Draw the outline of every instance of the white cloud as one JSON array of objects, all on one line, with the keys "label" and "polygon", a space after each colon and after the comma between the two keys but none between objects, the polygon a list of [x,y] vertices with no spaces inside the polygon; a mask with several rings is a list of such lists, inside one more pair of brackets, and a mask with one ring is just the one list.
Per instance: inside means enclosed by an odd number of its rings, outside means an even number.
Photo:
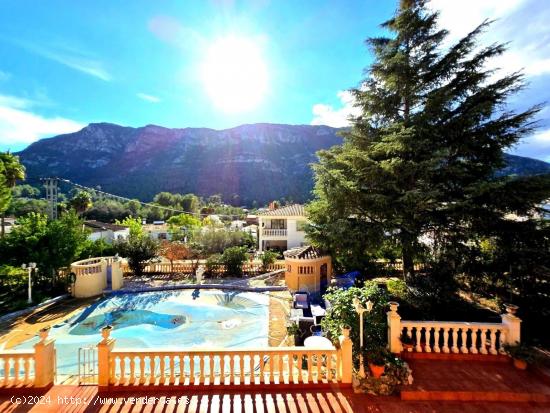
[{"label": "white cloud", "polygon": [[85,126],[75,121],[60,117],[45,117],[35,113],[31,110],[34,102],[30,100],[13,96],[4,95],[0,95],[0,145],[4,147],[17,146],[31,143],[41,138],[66,133],[73,132],[81,129]]},{"label": "white cloud", "polygon": [[550,7],[544,7],[544,2],[537,4],[532,0],[464,0],[460,1],[452,0],[433,0],[428,4],[432,9],[440,12],[439,25],[450,31],[449,42],[453,42],[464,36],[486,19],[495,20],[487,32],[482,38],[484,44],[510,42],[506,53],[490,62],[490,66],[501,68],[506,73],[521,70],[529,77],[550,74],[550,45],[548,41],[548,27],[546,23],[550,17]]},{"label": "white cloud", "polygon": [[158,103],[162,100],[160,98],[155,96],[143,93],[142,94],[141,92],[136,94],[140,99],[153,103]]},{"label": "white cloud", "polygon": [[310,124],[315,125],[325,125],[335,127],[342,127],[349,126],[349,116],[357,116],[361,113],[360,109],[354,106],[354,101],[353,97],[349,91],[339,91],[337,95],[341,103],[341,108],[335,108],[331,105],[319,103],[313,106],[312,110],[314,117]]},{"label": "white cloud", "polygon": [[15,43],[30,51],[50,60],[54,61],[73,69],[105,81],[111,81],[113,76],[105,69],[103,63],[92,54],[79,47],[74,47],[64,43],[54,42],[50,42],[48,46],[45,46],[21,40],[14,40]]}]

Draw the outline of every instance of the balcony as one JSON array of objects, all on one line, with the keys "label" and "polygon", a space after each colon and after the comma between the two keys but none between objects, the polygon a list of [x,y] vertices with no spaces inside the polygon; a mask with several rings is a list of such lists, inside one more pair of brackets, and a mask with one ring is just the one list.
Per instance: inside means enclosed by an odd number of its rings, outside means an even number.
[{"label": "balcony", "polygon": [[287,235],[287,229],[276,229],[264,228],[262,231],[262,235],[265,237],[286,237]]}]

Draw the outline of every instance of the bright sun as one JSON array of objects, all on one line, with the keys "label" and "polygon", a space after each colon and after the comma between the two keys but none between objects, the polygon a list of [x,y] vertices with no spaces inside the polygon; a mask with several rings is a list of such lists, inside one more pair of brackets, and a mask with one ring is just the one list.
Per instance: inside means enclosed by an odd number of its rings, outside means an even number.
[{"label": "bright sun", "polygon": [[207,50],[201,69],[201,73],[204,86],[215,106],[224,111],[234,113],[252,110],[261,102],[266,92],[268,81],[267,68],[259,47],[253,40],[242,37],[228,36],[213,42]]}]

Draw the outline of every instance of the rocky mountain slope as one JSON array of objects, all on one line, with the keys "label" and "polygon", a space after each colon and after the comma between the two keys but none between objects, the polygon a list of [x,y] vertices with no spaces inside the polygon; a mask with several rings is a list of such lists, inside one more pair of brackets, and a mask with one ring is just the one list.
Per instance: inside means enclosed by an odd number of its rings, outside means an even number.
[{"label": "rocky mountain slope", "polygon": [[[261,204],[284,197],[300,203],[308,200],[313,185],[310,164],[316,160],[315,151],[341,143],[337,129],[325,126],[266,124],[245,125],[224,130],[201,128],[171,129],[152,125],[134,128],[105,123],[92,124],[77,132],[38,141],[19,153],[30,177],[59,176],[87,186],[101,186],[103,190],[119,195],[147,200],[160,191],[187,193],[191,192],[204,196],[221,193],[225,201],[237,204],[250,205],[254,200]],[[508,155],[508,168],[503,172],[519,174],[550,173],[550,164],[532,159]]]}]

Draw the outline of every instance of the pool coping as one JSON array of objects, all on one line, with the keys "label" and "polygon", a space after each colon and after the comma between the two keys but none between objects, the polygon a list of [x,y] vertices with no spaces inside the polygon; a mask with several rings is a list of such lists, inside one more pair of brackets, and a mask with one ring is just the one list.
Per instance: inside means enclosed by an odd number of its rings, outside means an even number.
[{"label": "pool coping", "polygon": [[289,289],[285,286],[259,286],[255,287],[247,286],[242,286],[227,284],[182,284],[178,285],[167,285],[161,286],[125,289],[113,290],[104,290],[102,294],[109,295],[114,295],[134,293],[150,292],[171,290],[194,289],[213,289],[230,290],[252,292],[285,291]]}]

